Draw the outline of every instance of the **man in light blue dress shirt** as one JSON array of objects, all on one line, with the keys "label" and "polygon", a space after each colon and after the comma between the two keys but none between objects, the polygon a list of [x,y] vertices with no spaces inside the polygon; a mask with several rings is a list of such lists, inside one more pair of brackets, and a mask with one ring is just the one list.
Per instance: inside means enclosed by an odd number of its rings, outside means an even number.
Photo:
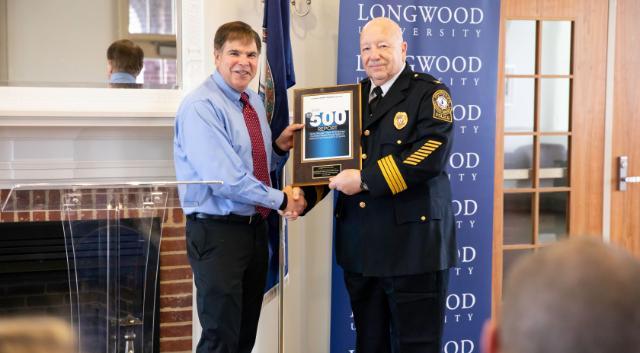
[{"label": "man in light blue dress shirt", "polygon": [[[306,205],[300,189],[288,187],[283,191],[272,188],[258,177],[255,157],[256,133],[250,136],[250,129],[258,127],[245,122],[247,109],[258,117],[263,146],[266,157],[266,165],[272,170],[285,163],[294,132],[302,128],[303,124],[291,124],[273,143],[264,107],[258,94],[247,87],[256,73],[261,44],[258,34],[245,23],[237,21],[222,25],[215,34],[214,47],[216,71],[184,99],[177,113],[175,124],[174,159],[177,179],[181,181],[202,181],[221,180],[223,185],[183,185],[179,187],[180,201],[187,217],[186,232],[187,250],[197,290],[197,308],[203,332],[197,347],[197,353],[250,353],[254,344],[266,278],[268,254],[267,241],[267,226],[260,211],[266,209],[278,210],[294,217],[302,213]],[[248,104],[241,102],[241,95],[248,94]]]},{"label": "man in light blue dress shirt", "polygon": [[107,72],[109,76],[109,84],[136,84],[136,78],[140,73],[143,67],[144,53],[140,47],[130,40],[122,39],[114,42],[110,45],[107,51]]}]

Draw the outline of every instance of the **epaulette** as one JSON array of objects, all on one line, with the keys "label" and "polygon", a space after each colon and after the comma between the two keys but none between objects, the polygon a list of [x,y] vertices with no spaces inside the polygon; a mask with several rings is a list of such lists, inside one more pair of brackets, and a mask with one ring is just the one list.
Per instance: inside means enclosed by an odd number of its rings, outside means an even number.
[{"label": "epaulette", "polygon": [[434,77],[428,74],[422,73],[414,72],[412,76],[414,78],[412,79],[426,81],[438,85],[436,84],[441,84],[442,82],[438,80]]}]

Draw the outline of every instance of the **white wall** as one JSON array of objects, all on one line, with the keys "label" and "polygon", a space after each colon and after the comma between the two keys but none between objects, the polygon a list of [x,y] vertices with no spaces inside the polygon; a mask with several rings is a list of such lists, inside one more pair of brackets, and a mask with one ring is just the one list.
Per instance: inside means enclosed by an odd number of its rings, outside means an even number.
[{"label": "white wall", "polygon": [[8,79],[15,82],[53,82],[68,83],[72,82],[93,83],[103,83],[107,81],[106,66],[106,50],[109,44],[117,38],[117,1],[111,0],[7,0],[8,60]]},{"label": "white wall", "polygon": [[7,80],[7,43],[7,30],[6,7],[6,0],[0,0],[0,81]]},{"label": "white wall", "polygon": [[[331,194],[307,216],[290,224],[289,239],[289,276],[285,286],[284,329],[284,352],[325,353],[329,351],[329,324],[330,316],[332,200]],[[291,14],[291,36],[296,79],[295,88],[301,88],[336,84],[337,70],[337,51],[339,0],[314,0],[309,14],[303,18]],[[215,70],[212,58],[213,39],[216,29],[222,24],[230,21],[241,20],[249,24],[261,34],[263,5],[261,1],[205,1],[205,65],[207,74]],[[273,300],[265,305],[259,328],[259,335],[254,353],[273,353],[277,351],[277,300]],[[255,80],[253,87],[258,87]]]}]

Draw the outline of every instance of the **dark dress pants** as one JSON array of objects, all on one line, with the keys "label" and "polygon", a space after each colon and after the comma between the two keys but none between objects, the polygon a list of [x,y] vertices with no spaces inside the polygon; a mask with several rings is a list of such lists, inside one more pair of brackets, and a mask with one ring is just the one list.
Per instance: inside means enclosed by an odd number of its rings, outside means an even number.
[{"label": "dark dress pants", "polygon": [[197,307],[199,319],[203,331],[196,350],[197,353],[250,353],[255,342],[259,317],[261,309],[266,278],[268,262],[267,227],[266,222],[262,221],[252,225],[217,220],[188,218],[186,226],[187,252],[194,275],[194,279],[197,290]]},{"label": "dark dress pants", "polygon": [[446,297],[449,273],[449,269],[440,271],[414,275],[387,277],[370,277],[355,273],[345,271],[344,277],[351,303],[356,331],[356,353],[440,353],[443,329]]}]

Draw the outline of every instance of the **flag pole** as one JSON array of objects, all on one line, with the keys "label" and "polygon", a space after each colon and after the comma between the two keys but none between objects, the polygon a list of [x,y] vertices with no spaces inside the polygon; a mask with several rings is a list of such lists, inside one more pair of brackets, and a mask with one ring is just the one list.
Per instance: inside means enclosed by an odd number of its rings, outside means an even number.
[{"label": "flag pole", "polygon": [[[284,286],[285,268],[286,234],[287,221],[285,217],[280,217],[279,248],[279,271],[278,304],[278,353],[284,353]],[[281,182],[283,188],[286,184],[286,167],[282,169]]]}]

